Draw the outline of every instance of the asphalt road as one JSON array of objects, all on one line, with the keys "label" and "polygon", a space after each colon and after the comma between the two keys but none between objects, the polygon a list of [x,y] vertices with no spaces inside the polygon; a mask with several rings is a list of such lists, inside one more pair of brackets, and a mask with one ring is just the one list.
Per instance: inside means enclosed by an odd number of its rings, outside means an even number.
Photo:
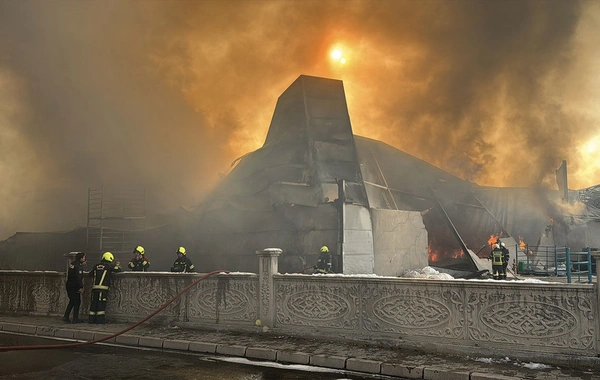
[{"label": "asphalt road", "polygon": [[[308,380],[321,379],[326,380],[349,379],[361,380],[366,378],[328,372],[309,372],[276,368],[269,368],[226,362],[216,361],[207,356],[125,348],[106,345],[93,345],[76,348],[0,352],[0,379],[64,380],[75,379],[142,379],[155,380],[159,379],[180,380],[200,379],[205,380],[280,380]],[[0,333],[0,345],[26,345],[57,344],[55,340],[26,336]]]}]

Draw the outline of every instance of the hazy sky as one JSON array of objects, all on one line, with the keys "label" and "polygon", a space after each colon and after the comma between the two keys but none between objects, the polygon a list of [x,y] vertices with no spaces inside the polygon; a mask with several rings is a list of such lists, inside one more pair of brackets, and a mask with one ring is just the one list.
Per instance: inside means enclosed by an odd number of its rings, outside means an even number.
[{"label": "hazy sky", "polygon": [[[600,2],[556,1],[399,1],[298,1],[294,0],[202,1],[0,1],[0,239],[20,230],[68,229],[85,223],[87,187],[120,182],[147,188],[149,195],[149,211],[165,211],[179,204],[197,204],[235,158],[262,146],[278,96],[301,74],[343,79],[354,133],[381,140],[481,186],[555,186],[554,171],[564,159],[568,160],[570,189],[600,184]],[[336,47],[341,51],[345,65],[330,55]]]}]

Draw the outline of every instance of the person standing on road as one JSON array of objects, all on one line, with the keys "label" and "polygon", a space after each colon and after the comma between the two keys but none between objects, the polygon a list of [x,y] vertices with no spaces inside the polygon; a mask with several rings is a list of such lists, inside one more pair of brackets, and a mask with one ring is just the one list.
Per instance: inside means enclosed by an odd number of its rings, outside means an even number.
[{"label": "person standing on road", "polygon": [[136,255],[129,261],[128,266],[132,271],[141,271],[145,272],[149,270],[150,263],[149,259],[145,255],[145,251],[143,246],[137,246],[133,252]]},{"label": "person standing on road", "polygon": [[111,252],[105,252],[102,256],[101,262],[95,265],[88,275],[93,276],[93,280],[89,318],[89,323],[95,323],[97,324],[106,323],[105,314],[108,294],[110,286],[112,272],[113,273],[122,271],[118,261],[113,265],[114,257]]},{"label": "person standing on road", "polygon": [[80,323],[85,322],[79,318],[79,310],[81,303],[81,295],[83,292],[83,274],[84,272],[83,267],[86,263],[86,257],[84,252],[78,252],[75,258],[69,266],[67,276],[66,286],[67,294],[69,298],[69,302],[65,311],[63,319],[66,323],[71,323],[70,316],[72,309],[73,311],[73,316],[72,323]]},{"label": "person standing on road", "polygon": [[494,244],[492,252],[490,254],[489,259],[492,260],[492,271],[494,280],[501,280],[506,279],[506,273],[504,263],[504,258],[505,254],[498,243]]},{"label": "person standing on road", "polygon": [[184,247],[180,246],[176,252],[177,258],[171,268],[171,272],[195,272],[195,268],[193,263],[191,261],[186,255],[186,250]]},{"label": "person standing on road", "polygon": [[331,268],[332,266],[332,261],[331,256],[329,252],[329,248],[326,246],[322,246],[320,249],[320,254],[318,258],[317,263],[315,266],[315,273],[327,274],[328,273],[333,273]]}]

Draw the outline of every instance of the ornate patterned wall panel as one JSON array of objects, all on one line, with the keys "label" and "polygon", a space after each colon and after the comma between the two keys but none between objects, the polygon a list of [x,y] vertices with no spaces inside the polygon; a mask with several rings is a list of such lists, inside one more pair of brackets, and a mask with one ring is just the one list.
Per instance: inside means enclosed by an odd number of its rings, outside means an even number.
[{"label": "ornate patterned wall panel", "polygon": [[360,324],[360,281],[338,278],[334,281],[328,281],[324,278],[303,276],[287,276],[276,278],[274,283],[276,298],[275,322],[277,326],[322,327],[333,329],[354,330],[358,331]]},{"label": "ornate patterned wall panel", "polygon": [[257,295],[258,280],[256,275],[232,275],[226,276],[220,275],[198,283],[196,287],[189,292],[188,297],[189,307],[187,311],[187,316],[190,322],[201,321],[212,323],[237,322],[246,321],[252,323],[256,320],[258,312]]},{"label": "ornate patterned wall panel", "polygon": [[362,329],[372,333],[400,335],[404,339],[412,337],[422,338],[429,337],[436,339],[440,338],[459,339],[464,339],[465,324],[463,312],[464,297],[460,289],[454,286],[443,286],[437,283],[426,283],[410,281],[400,281],[396,280],[388,281],[364,281],[361,295],[363,320]]},{"label": "ornate patterned wall panel", "polygon": [[295,329],[303,331],[317,328],[320,335],[338,335],[340,329],[344,329],[344,335],[377,339],[397,339],[415,343],[432,342],[443,345],[460,345],[474,347],[514,349],[516,344],[521,351],[555,352],[593,356],[597,350],[597,332],[596,321],[598,310],[596,290],[592,285],[533,283],[501,283],[489,281],[447,281],[382,278],[354,278],[330,276],[276,275],[274,283],[276,294],[276,327],[284,327],[289,331]]},{"label": "ornate patterned wall panel", "polygon": [[468,327],[469,339],[482,345],[507,346],[519,345],[520,349],[550,351],[594,351],[596,347],[596,329],[597,307],[596,295],[591,287],[553,285],[547,284],[543,287],[536,285],[519,284],[515,285],[501,284],[494,287],[467,287],[467,312],[470,317]]},{"label": "ornate patterned wall panel", "polygon": [[42,314],[40,315],[58,314],[64,312],[64,303],[66,299],[66,292],[64,287],[65,281],[64,273],[51,272],[0,271],[0,312]]},{"label": "ornate patterned wall panel", "polygon": [[[162,306],[172,298],[187,285],[183,278],[157,273],[125,273],[119,275],[113,276],[112,282],[108,296],[107,314],[110,318],[112,316],[127,317],[124,319],[142,319]],[[180,305],[182,301],[181,298],[173,302],[158,314],[159,317],[169,316],[174,318],[180,315]]]}]

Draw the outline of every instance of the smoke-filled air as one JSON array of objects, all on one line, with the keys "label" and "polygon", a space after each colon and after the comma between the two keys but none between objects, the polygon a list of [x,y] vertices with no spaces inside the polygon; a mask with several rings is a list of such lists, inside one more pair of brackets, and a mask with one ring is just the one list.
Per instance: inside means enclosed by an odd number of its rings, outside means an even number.
[{"label": "smoke-filled air", "polygon": [[467,180],[489,186],[539,186],[556,189],[555,170],[567,159],[571,190],[600,184],[600,48],[600,3],[571,1],[415,1],[321,1],[269,0],[253,1],[26,1],[0,0],[0,239],[19,231],[68,230],[86,223],[87,187],[119,183],[148,189],[148,212],[167,212],[180,205],[198,205],[236,158],[262,146],[278,96],[301,74],[343,79],[354,134],[378,139]]}]

